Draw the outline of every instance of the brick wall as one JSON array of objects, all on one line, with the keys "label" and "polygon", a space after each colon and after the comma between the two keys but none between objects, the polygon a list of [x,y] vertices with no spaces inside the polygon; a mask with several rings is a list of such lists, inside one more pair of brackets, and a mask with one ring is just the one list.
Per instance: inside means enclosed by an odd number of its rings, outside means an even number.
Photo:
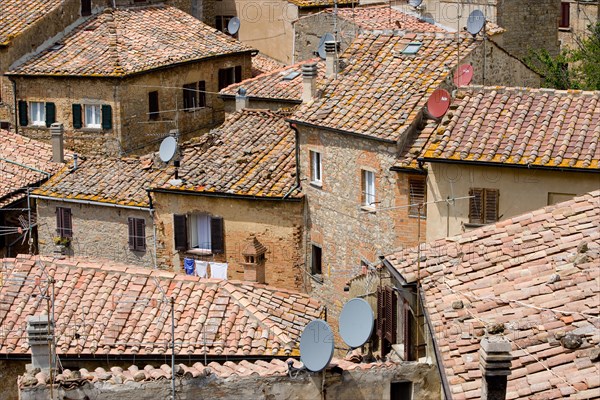
[{"label": "brick wall", "polygon": [[[258,240],[267,247],[266,260],[266,283],[278,287],[305,291],[303,279],[304,258],[302,252],[303,228],[303,203],[277,200],[248,200],[202,196],[152,193],[156,216],[157,233],[158,241],[157,246],[158,262],[160,267],[170,269],[176,272],[182,272],[183,258],[188,257],[229,263],[228,278],[243,280],[244,272],[241,264],[244,260],[241,253],[250,234],[255,234]],[[173,215],[206,213],[224,218],[225,253],[213,256],[193,256],[182,251],[175,251],[173,227]]]},{"label": "brick wall", "polygon": [[[373,263],[378,261],[378,255],[387,253],[401,246],[411,246],[416,244],[419,224],[424,238],[425,220],[408,216],[409,195],[408,190],[408,174],[389,171],[395,161],[397,152],[396,144],[366,139],[300,126],[300,174],[307,203],[307,254],[311,254],[311,244],[322,246],[322,283],[312,280],[312,293],[328,306],[328,321],[336,327],[338,315],[347,297],[343,289],[347,281],[362,272],[361,260]],[[362,168],[376,171],[376,208],[395,208],[372,213],[361,210],[361,172]],[[322,152],[322,187],[313,186],[310,182],[310,150]]]},{"label": "brick wall", "polygon": [[[14,77],[17,84],[17,96],[19,100],[54,102],[56,106],[56,121],[65,124],[65,148],[84,154],[89,153],[117,156],[126,153],[143,153],[157,150],[161,139],[172,129],[178,128],[185,139],[203,133],[209,128],[219,124],[224,120],[223,101],[214,93],[218,92],[218,69],[242,65],[242,79],[250,78],[251,74],[251,58],[249,53],[235,55],[220,57],[206,61],[182,65],[137,75],[124,80],[65,77],[56,78],[38,77]],[[73,126],[72,104],[90,104],[109,104],[112,108],[112,130],[82,128],[75,130]],[[181,110],[183,106],[183,84],[201,81],[206,81],[206,107],[191,112]],[[49,128],[28,126],[19,128],[20,133],[39,140],[48,141],[50,137]],[[148,115],[148,94],[152,91],[158,91],[160,112],[158,120],[152,122]]]},{"label": "brick wall", "polygon": [[[56,201],[38,200],[37,209],[39,253],[45,255],[53,255],[56,248],[53,239],[57,234],[56,207],[71,207],[73,228],[73,235],[72,242],[68,251],[69,256],[112,259],[119,262],[144,266],[149,268],[153,268],[153,223],[148,211],[118,208],[114,207],[89,205]],[[142,252],[129,250],[128,243],[128,217],[141,218],[145,219],[146,251]]]}]

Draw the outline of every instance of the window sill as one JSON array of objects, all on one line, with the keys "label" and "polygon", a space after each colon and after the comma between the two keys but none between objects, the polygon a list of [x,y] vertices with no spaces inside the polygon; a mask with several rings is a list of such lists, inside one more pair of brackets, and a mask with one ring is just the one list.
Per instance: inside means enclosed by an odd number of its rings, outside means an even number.
[{"label": "window sill", "polygon": [[213,254],[211,250],[201,249],[189,249],[185,251],[185,253],[195,255],[211,255]]},{"label": "window sill", "polygon": [[322,182],[320,181],[310,181],[310,185],[317,188],[322,189]]},{"label": "window sill", "polygon": [[101,133],[106,132],[101,128],[85,127],[83,127],[75,130],[88,133]]},{"label": "window sill", "polygon": [[560,27],[558,28],[560,32],[571,32],[571,27]]},{"label": "window sill", "polygon": [[484,224],[476,223],[465,223],[463,224],[465,228],[477,228],[481,227],[495,223],[496,222],[490,222],[488,223],[482,223]]},{"label": "window sill", "polygon": [[360,210],[371,213],[376,213],[377,209],[373,206],[362,205]]},{"label": "window sill", "polygon": [[310,277],[316,282],[320,284],[323,284],[323,276],[320,274],[310,274]]},{"label": "window sill", "polygon": [[409,218],[412,218],[426,220],[426,215],[419,216],[417,215],[409,215]]},{"label": "window sill", "polygon": [[195,112],[207,109],[207,107],[196,107],[198,108],[193,108],[183,109],[184,112]]}]

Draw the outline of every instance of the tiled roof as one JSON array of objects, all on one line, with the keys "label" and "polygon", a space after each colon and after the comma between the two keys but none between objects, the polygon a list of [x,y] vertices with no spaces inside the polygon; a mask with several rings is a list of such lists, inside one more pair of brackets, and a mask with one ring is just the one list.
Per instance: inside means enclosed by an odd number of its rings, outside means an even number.
[{"label": "tiled roof", "polygon": [[[320,97],[300,107],[291,119],[299,123],[317,126],[327,129],[338,130],[395,142],[409,126],[413,123],[424,107],[431,93],[438,88],[456,66],[458,49],[456,35],[437,33],[414,33],[393,35],[369,33],[360,35],[345,52],[342,56],[348,64],[335,80],[328,80]],[[467,36],[461,35],[460,57],[466,56],[480,43]],[[422,46],[414,56],[401,53],[410,42],[421,42]]]},{"label": "tiled roof", "polygon": [[[312,59],[289,66],[283,67],[229,86],[221,90],[220,94],[226,96],[235,96],[240,88],[246,89],[246,93],[250,98],[267,99],[271,100],[288,101],[296,103],[301,103],[303,87],[303,78],[301,72],[301,65],[308,63],[317,62],[318,74],[317,79],[323,79],[325,72],[325,63],[319,59]],[[299,74],[290,80],[283,79],[291,73],[297,73]]]},{"label": "tiled roof", "polygon": [[117,77],[137,73],[165,66],[217,56],[249,51],[253,50],[231,37],[204,24],[187,13],[170,6],[151,6],[119,9],[107,8],[104,12],[88,18],[80,25],[57,42],[51,44],[44,50],[11,70],[11,74],[34,75],[112,76]]},{"label": "tiled roof", "polygon": [[[480,398],[481,378],[478,358],[479,342],[485,330],[502,333],[512,344],[513,361],[508,383],[507,399],[597,398],[600,393],[600,365],[599,361],[600,329],[600,190],[556,204],[457,236],[439,240],[421,247],[420,277],[424,292],[424,304],[430,316],[446,375],[455,400]],[[385,257],[408,282],[415,282],[419,273],[417,263],[418,253],[415,247]],[[581,347],[567,349],[569,340],[572,344],[581,338]]]},{"label": "tiled roof", "polygon": [[[416,17],[397,10],[387,5],[379,5],[375,6],[370,6],[351,8],[342,8],[337,10],[338,17],[342,19],[354,22],[358,27],[364,30],[401,30],[415,32],[448,32],[444,28],[434,25]],[[330,9],[325,11],[331,13],[334,11]]]},{"label": "tiled roof", "polygon": [[[325,7],[332,6],[334,5],[334,0],[287,0],[288,2],[297,6],[300,8]],[[339,5],[345,5],[358,4],[358,0],[338,0],[337,3]]]},{"label": "tiled roof", "polygon": [[560,91],[545,89],[515,88],[484,88],[479,87],[460,90],[451,111],[438,129],[437,133],[423,154],[423,158],[434,161],[439,159],[478,163],[510,164],[528,166],[593,169],[600,172],[600,92]]},{"label": "tiled roof", "polygon": [[155,164],[151,155],[140,158],[111,158],[91,156],[78,160],[78,168],[73,170],[73,162],[68,165],[38,189],[34,191],[34,195],[38,195],[62,198],[103,202],[130,206],[149,207],[146,188],[163,183],[170,179],[173,172],[171,168]]},{"label": "tiled roof", "polygon": [[9,45],[12,39],[40,20],[47,13],[61,6],[63,0],[22,0],[18,1],[12,0],[0,0],[0,46]]},{"label": "tiled roof", "polygon": [[284,67],[284,64],[261,53],[257,53],[252,59],[252,75],[257,76],[266,73],[271,72]]},{"label": "tiled roof", "polygon": [[211,193],[225,193],[233,195],[282,198],[288,193],[293,197],[301,196],[300,191],[289,192],[294,189],[296,180],[295,143],[295,133],[284,119],[288,115],[282,112],[246,109],[230,115],[222,126],[192,142],[187,143],[183,147],[179,178],[183,180],[183,185],[173,187],[169,182],[161,187],[169,189]]},{"label": "tiled roof", "polygon": [[[247,360],[236,362],[228,361],[221,364],[212,362],[205,365],[197,361],[194,365],[175,364],[175,375],[184,379],[198,378],[211,376],[218,379],[226,379],[230,378],[243,379],[247,377],[288,377],[288,361],[296,368],[300,368],[303,364],[295,359],[290,358],[287,360],[273,359],[268,362],[261,360],[252,362]],[[109,384],[126,384],[136,382],[147,382],[171,379],[171,365],[164,364],[156,368],[150,365],[142,366],[133,365],[126,369],[119,367],[113,367],[109,369],[97,368],[93,371],[82,369],[74,371],[66,369],[55,377],[55,382],[62,386],[71,388],[81,386],[87,382],[105,382]],[[355,363],[341,359],[334,358],[331,363],[344,371],[367,370],[382,370],[398,368],[401,364],[391,362]],[[34,377],[26,374],[19,378],[19,387],[30,387],[50,384],[49,374],[39,373]]]},{"label": "tiled roof", "polygon": [[58,355],[80,355],[158,356],[170,353],[171,325],[170,298],[174,298],[175,336],[175,353],[181,355],[201,355],[237,357],[256,356],[297,356],[299,335],[309,320],[321,317],[322,306],[307,295],[248,282],[207,279],[104,261],[93,262],[80,259],[54,260],[38,256],[20,255],[15,259],[1,259],[3,284],[0,290],[0,323],[3,328],[0,338],[0,353],[8,356],[29,353],[29,346],[26,332],[27,316],[47,314],[46,301],[40,301],[40,294],[52,291],[48,278],[54,278],[54,306],[56,347]]},{"label": "tiled roof", "polygon": [[52,174],[61,168],[62,164],[52,162],[52,149],[51,145],[22,136],[9,131],[0,130],[0,176],[0,206],[8,204],[7,200],[10,196],[10,202],[16,201],[15,192],[22,188],[33,185],[47,179],[48,175],[35,170],[43,171]]}]

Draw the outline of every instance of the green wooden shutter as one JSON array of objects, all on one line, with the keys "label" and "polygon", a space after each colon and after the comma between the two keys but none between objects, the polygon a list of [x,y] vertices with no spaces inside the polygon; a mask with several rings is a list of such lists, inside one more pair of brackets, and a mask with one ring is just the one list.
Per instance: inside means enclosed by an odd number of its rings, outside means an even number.
[{"label": "green wooden shutter", "polygon": [[28,124],[28,106],[27,102],[23,100],[19,100],[18,105],[19,122],[20,126],[27,126]]},{"label": "green wooden shutter", "polygon": [[210,226],[211,234],[211,251],[216,254],[224,252],[224,246],[223,223],[223,218],[217,217],[211,217],[211,228]]},{"label": "green wooden shutter", "polygon": [[51,102],[47,102],[46,104],[45,102],[45,109],[46,119],[45,121],[46,127],[50,127],[52,123],[56,122],[56,109],[55,104]]},{"label": "green wooden shutter", "polygon": [[82,127],[82,106],[79,104],[73,104],[72,106],[73,120],[73,128],[76,129],[81,129]]},{"label": "green wooden shutter", "polygon": [[107,130],[112,129],[112,109],[110,105],[102,105],[101,109],[102,117],[102,129],[103,129]]}]

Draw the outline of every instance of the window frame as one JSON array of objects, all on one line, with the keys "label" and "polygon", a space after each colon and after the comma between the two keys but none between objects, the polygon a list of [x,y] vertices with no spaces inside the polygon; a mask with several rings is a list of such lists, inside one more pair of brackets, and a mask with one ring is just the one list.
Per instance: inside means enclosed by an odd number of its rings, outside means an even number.
[{"label": "window frame", "polygon": [[182,88],[183,96],[183,111],[192,111],[204,108],[206,108],[206,81],[205,80],[184,84]]},{"label": "window frame", "polygon": [[322,153],[314,150],[309,150],[310,166],[310,183],[317,186],[322,186]]},{"label": "window frame", "polygon": [[133,251],[146,251],[145,218],[128,217],[128,241],[129,249]]},{"label": "window frame", "polygon": [[561,2],[560,8],[559,29],[564,30],[568,30],[571,28],[570,23],[570,2],[562,1]]},{"label": "window frame", "polygon": [[375,208],[376,200],[376,175],[374,171],[369,170],[365,169],[361,169],[361,203],[362,207],[371,208]]},{"label": "window frame", "polygon": [[242,70],[241,65],[235,65],[237,66],[223,68],[219,68],[218,73],[218,89],[219,91],[233,84],[238,83],[242,81]]},{"label": "window frame", "polygon": [[[173,214],[174,229],[173,230],[175,250],[205,255],[225,253],[225,239],[224,218],[212,215],[208,213],[200,212],[199,213],[181,214]],[[198,226],[198,216],[206,216],[207,226],[204,227],[204,235],[209,238],[203,242],[209,245],[201,247],[199,240],[200,238]]]},{"label": "window frame", "polygon": [[[102,129],[102,105],[93,103],[88,103],[82,105],[83,128],[92,129]],[[88,110],[97,110],[97,123],[90,123],[88,120]]]},{"label": "window frame", "polygon": [[[46,126],[46,103],[39,101],[29,101],[29,116],[30,124],[37,127]],[[36,119],[36,116],[34,116],[34,104],[39,111],[35,114],[39,114],[41,108],[41,120]]]},{"label": "window frame", "polygon": [[148,119],[152,121],[158,120],[160,117],[160,111],[159,94],[157,90],[148,92]]},{"label": "window frame", "polygon": [[[311,246],[311,263],[310,267],[311,275],[322,275],[322,265],[323,267],[322,258],[322,247],[318,245],[313,243]],[[318,262],[315,261],[318,260]]]},{"label": "window frame", "polygon": [[[414,176],[409,176],[408,179],[409,201],[409,205],[408,216],[413,218],[417,218],[426,219],[427,212],[427,208],[426,204],[427,200],[427,181],[425,176],[416,175]],[[417,185],[422,185],[423,191],[421,195],[413,190],[413,187]],[[418,211],[418,206],[412,206],[415,204],[423,204],[420,215]]]},{"label": "window frame", "polygon": [[57,219],[56,230],[57,236],[64,238],[73,238],[73,232],[72,213],[71,208],[67,207],[56,207],[55,211]]},{"label": "window frame", "polygon": [[[499,198],[500,194],[498,189],[490,188],[472,188],[469,190],[468,221],[469,219],[468,225],[473,226],[480,226],[498,222],[500,218],[499,213]],[[488,210],[490,206],[489,201],[493,194],[495,208],[494,212],[494,218],[488,218],[490,209]],[[475,210],[479,208],[477,217],[475,214]]]}]

